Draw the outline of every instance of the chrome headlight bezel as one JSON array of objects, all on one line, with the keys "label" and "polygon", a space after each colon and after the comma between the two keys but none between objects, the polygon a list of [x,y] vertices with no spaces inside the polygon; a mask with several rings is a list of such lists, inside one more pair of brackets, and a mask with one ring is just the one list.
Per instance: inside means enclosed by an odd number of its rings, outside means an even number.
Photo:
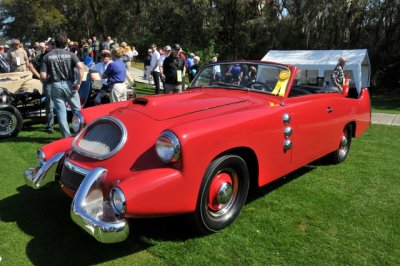
[{"label": "chrome headlight bezel", "polygon": [[118,216],[125,214],[126,210],[126,200],[124,194],[120,188],[118,187],[113,187],[110,191],[110,197],[109,195],[110,201],[110,203],[113,210]]},{"label": "chrome headlight bezel", "polygon": [[37,159],[40,166],[43,166],[46,161],[46,156],[43,150],[42,149],[38,149],[40,150],[37,150]]},{"label": "chrome headlight bezel", "polygon": [[74,114],[72,120],[72,125],[73,129],[76,134],[80,132],[83,128],[85,123],[84,118],[81,112],[78,112]]},{"label": "chrome headlight bezel", "polygon": [[159,138],[157,139],[155,147],[156,148],[156,152],[159,158],[164,162],[168,163],[172,163],[178,161],[180,157],[181,153],[181,146],[178,137],[172,132],[168,130],[162,132]]}]

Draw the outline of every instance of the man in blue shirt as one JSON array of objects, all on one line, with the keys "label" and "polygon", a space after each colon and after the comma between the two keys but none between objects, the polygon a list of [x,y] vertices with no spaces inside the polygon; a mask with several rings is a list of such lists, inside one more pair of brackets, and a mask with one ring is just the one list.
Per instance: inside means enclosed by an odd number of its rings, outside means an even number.
[{"label": "man in blue shirt", "polygon": [[110,91],[110,102],[116,102],[123,101],[127,100],[127,88],[125,84],[126,78],[126,66],[121,59],[123,54],[122,48],[119,47],[112,49],[111,53],[113,61],[111,64],[109,64],[102,77],[103,79],[107,79],[107,84]]}]

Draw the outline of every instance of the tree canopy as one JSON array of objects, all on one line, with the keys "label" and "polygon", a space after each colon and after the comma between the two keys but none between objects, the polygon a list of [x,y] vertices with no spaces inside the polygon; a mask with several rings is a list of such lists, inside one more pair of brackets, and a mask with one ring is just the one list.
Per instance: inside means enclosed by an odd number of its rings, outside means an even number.
[{"label": "tree canopy", "polygon": [[14,37],[26,42],[43,40],[61,31],[66,32],[71,40],[78,40],[96,35],[101,40],[107,36],[118,37],[118,41],[124,41],[135,46],[142,55],[153,41],[161,46],[178,42],[185,50],[199,54],[205,62],[217,53],[221,59],[260,59],[269,49],[354,49],[367,48],[372,65],[373,85],[393,89],[400,90],[399,70],[400,64],[400,0],[338,0],[333,2],[326,0],[174,0],[167,1],[159,0],[93,0],[89,1],[67,0],[0,0],[0,26],[4,38],[9,39]]}]

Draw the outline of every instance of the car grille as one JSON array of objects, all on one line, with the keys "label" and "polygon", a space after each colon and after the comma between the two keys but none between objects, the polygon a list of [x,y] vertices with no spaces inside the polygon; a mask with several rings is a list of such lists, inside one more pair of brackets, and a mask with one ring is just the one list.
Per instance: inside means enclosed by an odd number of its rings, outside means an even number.
[{"label": "car grille", "polygon": [[70,169],[65,165],[64,164],[62,171],[60,179],[60,182],[71,190],[76,192],[77,191],[85,176],[79,173],[75,172]]},{"label": "car grille", "polygon": [[110,117],[103,117],[94,121],[85,128],[82,132],[78,134],[73,143],[74,150],[83,155],[89,157],[102,160],[111,157],[121,149],[125,143],[127,136],[126,130],[123,124],[118,120],[114,118]]}]

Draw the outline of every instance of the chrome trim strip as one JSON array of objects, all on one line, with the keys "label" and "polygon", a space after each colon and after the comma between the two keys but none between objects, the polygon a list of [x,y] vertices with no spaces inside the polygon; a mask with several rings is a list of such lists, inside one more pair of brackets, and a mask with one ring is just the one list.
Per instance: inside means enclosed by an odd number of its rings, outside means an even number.
[{"label": "chrome trim strip", "polygon": [[[84,127],[81,131],[74,139],[72,143],[72,146],[75,151],[84,156],[95,159],[100,160],[108,159],[120,151],[125,144],[127,139],[127,132],[126,128],[122,122],[115,118],[110,116],[104,116],[93,121],[89,124]],[[122,137],[119,144],[118,145],[113,151],[105,155],[102,155],[91,152],[83,149],[79,147],[76,142],[82,137],[80,136],[84,136],[89,129],[98,123],[103,121],[109,121],[115,123],[120,129],[122,133]]]},{"label": "chrome trim strip", "polygon": [[110,203],[108,201],[96,202],[87,202],[86,198],[89,198],[92,191],[92,187],[97,187],[102,185],[107,174],[107,170],[101,167],[97,167],[88,173],[82,182],[76,193],[72,203],[70,213],[72,220],[88,233],[98,240],[99,242],[106,243],[114,243],[123,241],[129,236],[129,225],[126,219],[121,219],[115,216],[115,214],[111,209]]},{"label": "chrome trim strip", "polygon": [[89,174],[90,170],[80,167],[72,163],[67,159],[66,159],[64,163],[64,167],[65,166],[70,170],[74,172],[82,175],[85,176]]},{"label": "chrome trim strip", "polygon": [[[48,183],[52,181],[54,181],[55,173],[58,163],[63,157],[65,153],[64,152],[60,152],[52,157],[41,166],[42,167],[30,168],[26,169],[24,173],[25,174],[25,178],[24,179],[26,184],[31,187],[35,189],[37,189],[44,186]],[[52,176],[54,178],[45,178],[48,176]]]}]

